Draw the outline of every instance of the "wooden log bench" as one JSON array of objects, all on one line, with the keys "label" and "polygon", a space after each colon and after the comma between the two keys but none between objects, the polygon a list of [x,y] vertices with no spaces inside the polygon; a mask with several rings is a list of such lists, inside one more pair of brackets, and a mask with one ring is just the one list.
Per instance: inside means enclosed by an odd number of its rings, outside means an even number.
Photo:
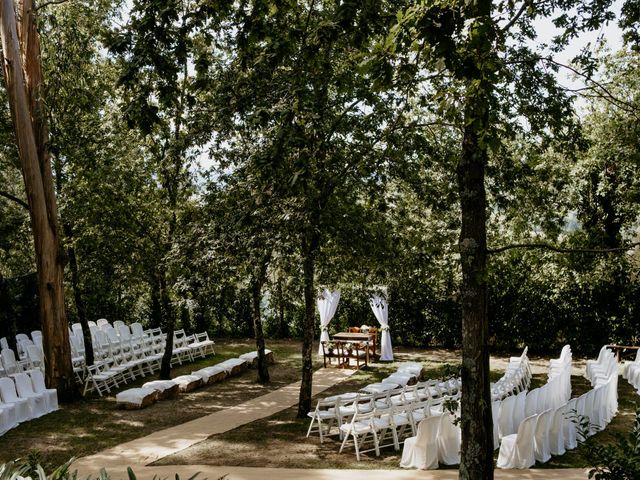
[{"label": "wooden log bench", "polygon": [[[253,351],[240,355],[239,358],[247,361],[249,368],[257,368],[258,356],[258,351]],[[265,356],[267,364],[274,364],[275,360],[273,352],[269,349],[265,349]]]},{"label": "wooden log bench", "polygon": [[148,388],[130,388],[132,389],[124,390],[116,395],[117,408],[128,410],[137,410],[145,408],[151,405],[157,401],[158,394],[156,390]]},{"label": "wooden log bench", "polygon": [[202,380],[200,377],[192,375],[183,375],[173,379],[179,386],[179,392],[184,393],[190,392],[198,388],[202,385]]},{"label": "wooden log bench", "polygon": [[155,380],[143,384],[143,388],[147,388],[152,389],[157,391],[157,400],[163,400],[177,397],[179,393],[179,384],[172,380]]},{"label": "wooden log bench", "polygon": [[212,366],[203,368],[197,371],[192,372],[192,375],[197,376],[201,378],[204,385],[211,385],[222,381],[228,376],[227,371],[223,368],[217,365]]}]

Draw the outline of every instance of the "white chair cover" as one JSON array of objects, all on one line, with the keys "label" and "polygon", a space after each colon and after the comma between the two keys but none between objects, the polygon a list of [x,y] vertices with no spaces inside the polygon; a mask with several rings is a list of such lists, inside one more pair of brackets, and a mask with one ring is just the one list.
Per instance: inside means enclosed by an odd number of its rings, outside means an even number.
[{"label": "white chair cover", "polygon": [[535,429],[535,440],[534,444],[535,454],[535,460],[545,464],[551,457],[549,437],[550,429],[550,424],[553,418],[552,416],[553,412],[552,410],[546,410],[538,416]]},{"label": "white chair cover", "polygon": [[525,419],[520,425],[517,433],[503,438],[501,444],[497,463],[497,467],[503,469],[515,469],[513,468],[524,469],[529,468],[535,464],[534,449],[534,438],[537,415],[533,415]]},{"label": "white chair cover", "polygon": [[[327,289],[324,289],[320,298],[318,298],[317,303],[320,319],[320,327],[321,329],[320,342],[324,341],[328,342],[330,339],[328,332],[328,326],[335,314],[340,298],[340,291],[336,291],[332,292]],[[322,345],[320,344],[318,352],[319,356],[323,354]]]},{"label": "white chair cover", "polygon": [[17,426],[15,407],[14,405],[5,404],[0,402],[0,435],[4,434],[9,430]]},{"label": "white chair cover", "polygon": [[47,399],[45,394],[38,394],[33,390],[33,386],[31,382],[31,378],[25,373],[19,373],[15,375],[16,389],[19,397],[28,400],[31,408],[32,418],[36,418],[49,413],[47,406]]},{"label": "white chair cover", "polygon": [[404,468],[429,469],[438,469],[438,455],[437,440],[441,418],[439,415],[428,417],[419,423],[416,436],[405,439],[400,466]]},{"label": "white chair cover", "polygon": [[575,449],[577,446],[577,428],[576,421],[577,423],[576,412],[577,407],[576,405],[577,399],[571,399],[564,409],[563,432],[566,450]]},{"label": "white chair cover", "polygon": [[447,465],[460,464],[461,432],[460,427],[453,424],[453,416],[448,411],[441,416],[440,427],[437,440],[438,448],[438,462]]},{"label": "white chair cover", "polygon": [[499,425],[499,433],[500,437],[505,437],[514,433],[518,430],[514,426],[513,422],[514,414],[514,409],[516,405],[517,397],[512,395],[505,398],[501,403],[498,423]]},{"label": "white chair cover", "polygon": [[16,392],[16,387],[14,381],[8,377],[2,377],[0,380],[0,392],[4,404],[14,405],[15,409],[15,418],[18,423],[24,422],[32,419],[33,418],[29,401],[26,399],[19,398]]},{"label": "white chair cover", "polygon": [[391,339],[388,323],[388,304],[386,300],[379,296],[375,295],[369,300],[374,314],[381,327],[382,334],[381,335],[381,355],[380,360],[385,361],[393,361],[393,355]]},{"label": "white chair cover", "polygon": [[46,399],[47,411],[50,412],[58,410],[59,406],[58,402],[57,391],[56,389],[47,389],[46,386],[44,376],[41,370],[37,369],[29,371],[29,373],[32,382],[33,388],[36,393],[44,395]]},{"label": "white chair cover", "polygon": [[552,416],[552,420],[550,425],[549,442],[550,453],[553,455],[563,455],[565,452],[564,427],[564,416],[566,405],[563,405],[554,410]]}]

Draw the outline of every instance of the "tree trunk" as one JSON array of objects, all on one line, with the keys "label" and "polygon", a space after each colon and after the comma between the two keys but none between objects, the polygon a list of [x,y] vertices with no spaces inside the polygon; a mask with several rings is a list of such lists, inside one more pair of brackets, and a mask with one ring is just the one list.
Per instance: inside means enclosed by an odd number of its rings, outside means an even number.
[{"label": "tree trunk", "polygon": [[270,378],[265,353],[265,342],[261,317],[261,311],[260,307],[262,296],[262,287],[266,281],[266,277],[269,261],[271,254],[269,253],[262,261],[258,270],[254,274],[251,281],[252,299],[252,308],[253,324],[258,356],[257,358],[258,380],[261,383],[268,383]]},{"label": "tree trunk", "polygon": [[306,418],[307,414],[311,409],[313,370],[312,358],[315,320],[315,302],[316,298],[315,291],[315,256],[320,240],[317,228],[314,226],[307,234],[303,244],[303,265],[304,287],[305,317],[303,326],[302,367],[302,375],[297,416],[299,418]]},{"label": "tree trunk", "polygon": [[[13,121],[28,201],[35,246],[38,275],[38,287],[40,299],[40,315],[43,333],[46,375],[49,387],[57,389],[59,399],[63,401],[72,399],[76,390],[71,360],[68,329],[65,311],[63,277],[63,258],[59,243],[57,210],[50,163],[40,161],[38,143],[41,131],[34,131],[33,117],[43,118],[30,110],[17,33],[13,0],[0,0],[0,9],[4,75]],[[26,72],[32,72],[34,58],[28,54]]]},{"label": "tree trunk", "polygon": [[161,367],[159,375],[161,379],[166,380],[170,379],[171,369],[171,361],[173,353],[173,341],[175,324],[175,320],[167,288],[166,273],[163,266],[163,270],[160,272],[159,279],[159,291],[163,313],[163,317],[165,321],[165,332],[167,336],[166,338],[165,349],[161,362]]},{"label": "tree trunk", "polygon": [[484,71],[487,57],[492,54],[492,28],[490,16],[490,2],[486,1],[471,5],[468,17],[477,22],[490,22],[477,28],[482,34],[472,42],[474,68],[466,74],[466,91],[464,117],[464,131],[460,161],[457,167],[457,172],[461,209],[461,230],[459,244],[462,273],[461,299],[462,315],[462,342],[463,350],[461,416],[462,440],[459,478],[467,480],[493,480],[493,430],[489,374],[487,293],[486,276],[486,213],[485,166],[487,162],[487,140],[489,132],[491,75]]},{"label": "tree trunk", "polygon": [[288,338],[288,327],[286,323],[285,314],[285,302],[283,289],[282,284],[282,278],[283,277],[279,276],[277,284],[278,300],[278,307],[279,327],[278,329],[280,338]]}]

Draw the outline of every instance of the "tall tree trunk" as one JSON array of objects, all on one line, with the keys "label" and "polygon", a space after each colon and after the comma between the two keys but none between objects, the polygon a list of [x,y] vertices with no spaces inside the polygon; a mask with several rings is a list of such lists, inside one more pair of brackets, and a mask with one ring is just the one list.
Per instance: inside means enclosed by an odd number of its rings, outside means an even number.
[{"label": "tall tree trunk", "polygon": [[[39,71],[39,58],[29,54],[33,49],[25,48],[27,63],[23,72],[13,0],[0,0],[1,33],[3,52],[3,68],[28,201],[35,246],[38,275],[38,287],[40,299],[40,315],[43,332],[46,376],[49,387],[57,389],[60,400],[64,401],[72,399],[76,390],[71,360],[68,329],[65,311],[63,277],[63,257],[59,243],[57,209],[50,165],[47,154],[41,162],[41,153],[46,151],[46,141],[42,135],[43,129],[37,126],[42,125],[44,116],[30,108],[26,85],[30,92],[40,92],[38,81],[34,84],[35,71]],[[36,24],[30,23],[27,28],[23,27],[21,32],[33,32],[37,41]],[[36,118],[35,126],[31,118]]]},{"label": "tall tree trunk", "polygon": [[268,267],[271,255],[271,251],[262,258],[259,266],[252,276],[251,282],[252,300],[252,311],[254,332],[258,356],[257,358],[258,380],[261,383],[268,383],[270,378],[265,353],[265,342],[260,308],[262,296],[262,289],[266,280]]},{"label": "tall tree trunk", "polygon": [[166,272],[162,266],[162,270],[159,275],[159,290],[162,308],[163,309],[164,329],[167,336],[166,340],[164,353],[161,361],[160,378],[166,380],[170,379],[171,369],[171,361],[173,353],[173,343],[175,324],[175,316],[171,304],[167,288]]},{"label": "tall tree trunk", "polygon": [[488,57],[492,54],[493,30],[490,15],[490,1],[484,0],[471,5],[468,18],[484,24],[478,27],[479,35],[472,40],[473,60],[473,69],[466,74],[466,91],[464,117],[464,130],[460,163],[456,166],[461,207],[461,230],[459,242],[460,258],[463,273],[461,290],[462,314],[462,339],[463,353],[461,415],[462,440],[459,478],[467,480],[493,480],[493,430],[489,374],[487,291],[486,218],[485,167],[487,161],[487,143],[491,100],[491,75],[484,71]]},{"label": "tall tree trunk", "polygon": [[283,288],[282,283],[282,278],[283,277],[279,276],[277,284],[278,306],[279,327],[278,329],[280,338],[287,338],[288,334],[288,327],[286,323],[285,314],[285,304]]},{"label": "tall tree trunk", "polygon": [[302,375],[297,416],[299,418],[306,418],[307,414],[311,409],[313,370],[312,358],[315,320],[315,257],[320,240],[318,231],[314,224],[307,233],[303,243],[303,265],[304,287],[305,314],[303,327],[302,366]]}]

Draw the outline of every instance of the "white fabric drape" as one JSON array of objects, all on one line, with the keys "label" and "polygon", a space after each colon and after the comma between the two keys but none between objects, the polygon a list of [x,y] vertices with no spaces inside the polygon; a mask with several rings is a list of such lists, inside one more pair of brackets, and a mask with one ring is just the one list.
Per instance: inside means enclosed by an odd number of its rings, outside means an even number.
[{"label": "white fabric drape", "polygon": [[371,307],[376,318],[381,327],[382,334],[381,335],[381,355],[380,360],[385,361],[393,361],[393,355],[391,339],[388,323],[388,302],[382,297],[375,295],[370,300]]},{"label": "white fabric drape", "polygon": [[[318,300],[317,303],[320,319],[321,334],[320,338],[320,342],[324,341],[328,342],[330,339],[328,332],[328,325],[335,314],[340,297],[340,292],[336,291],[332,292],[327,289],[324,289],[322,295]],[[318,354],[321,355],[323,354],[322,346],[320,343]]]}]

